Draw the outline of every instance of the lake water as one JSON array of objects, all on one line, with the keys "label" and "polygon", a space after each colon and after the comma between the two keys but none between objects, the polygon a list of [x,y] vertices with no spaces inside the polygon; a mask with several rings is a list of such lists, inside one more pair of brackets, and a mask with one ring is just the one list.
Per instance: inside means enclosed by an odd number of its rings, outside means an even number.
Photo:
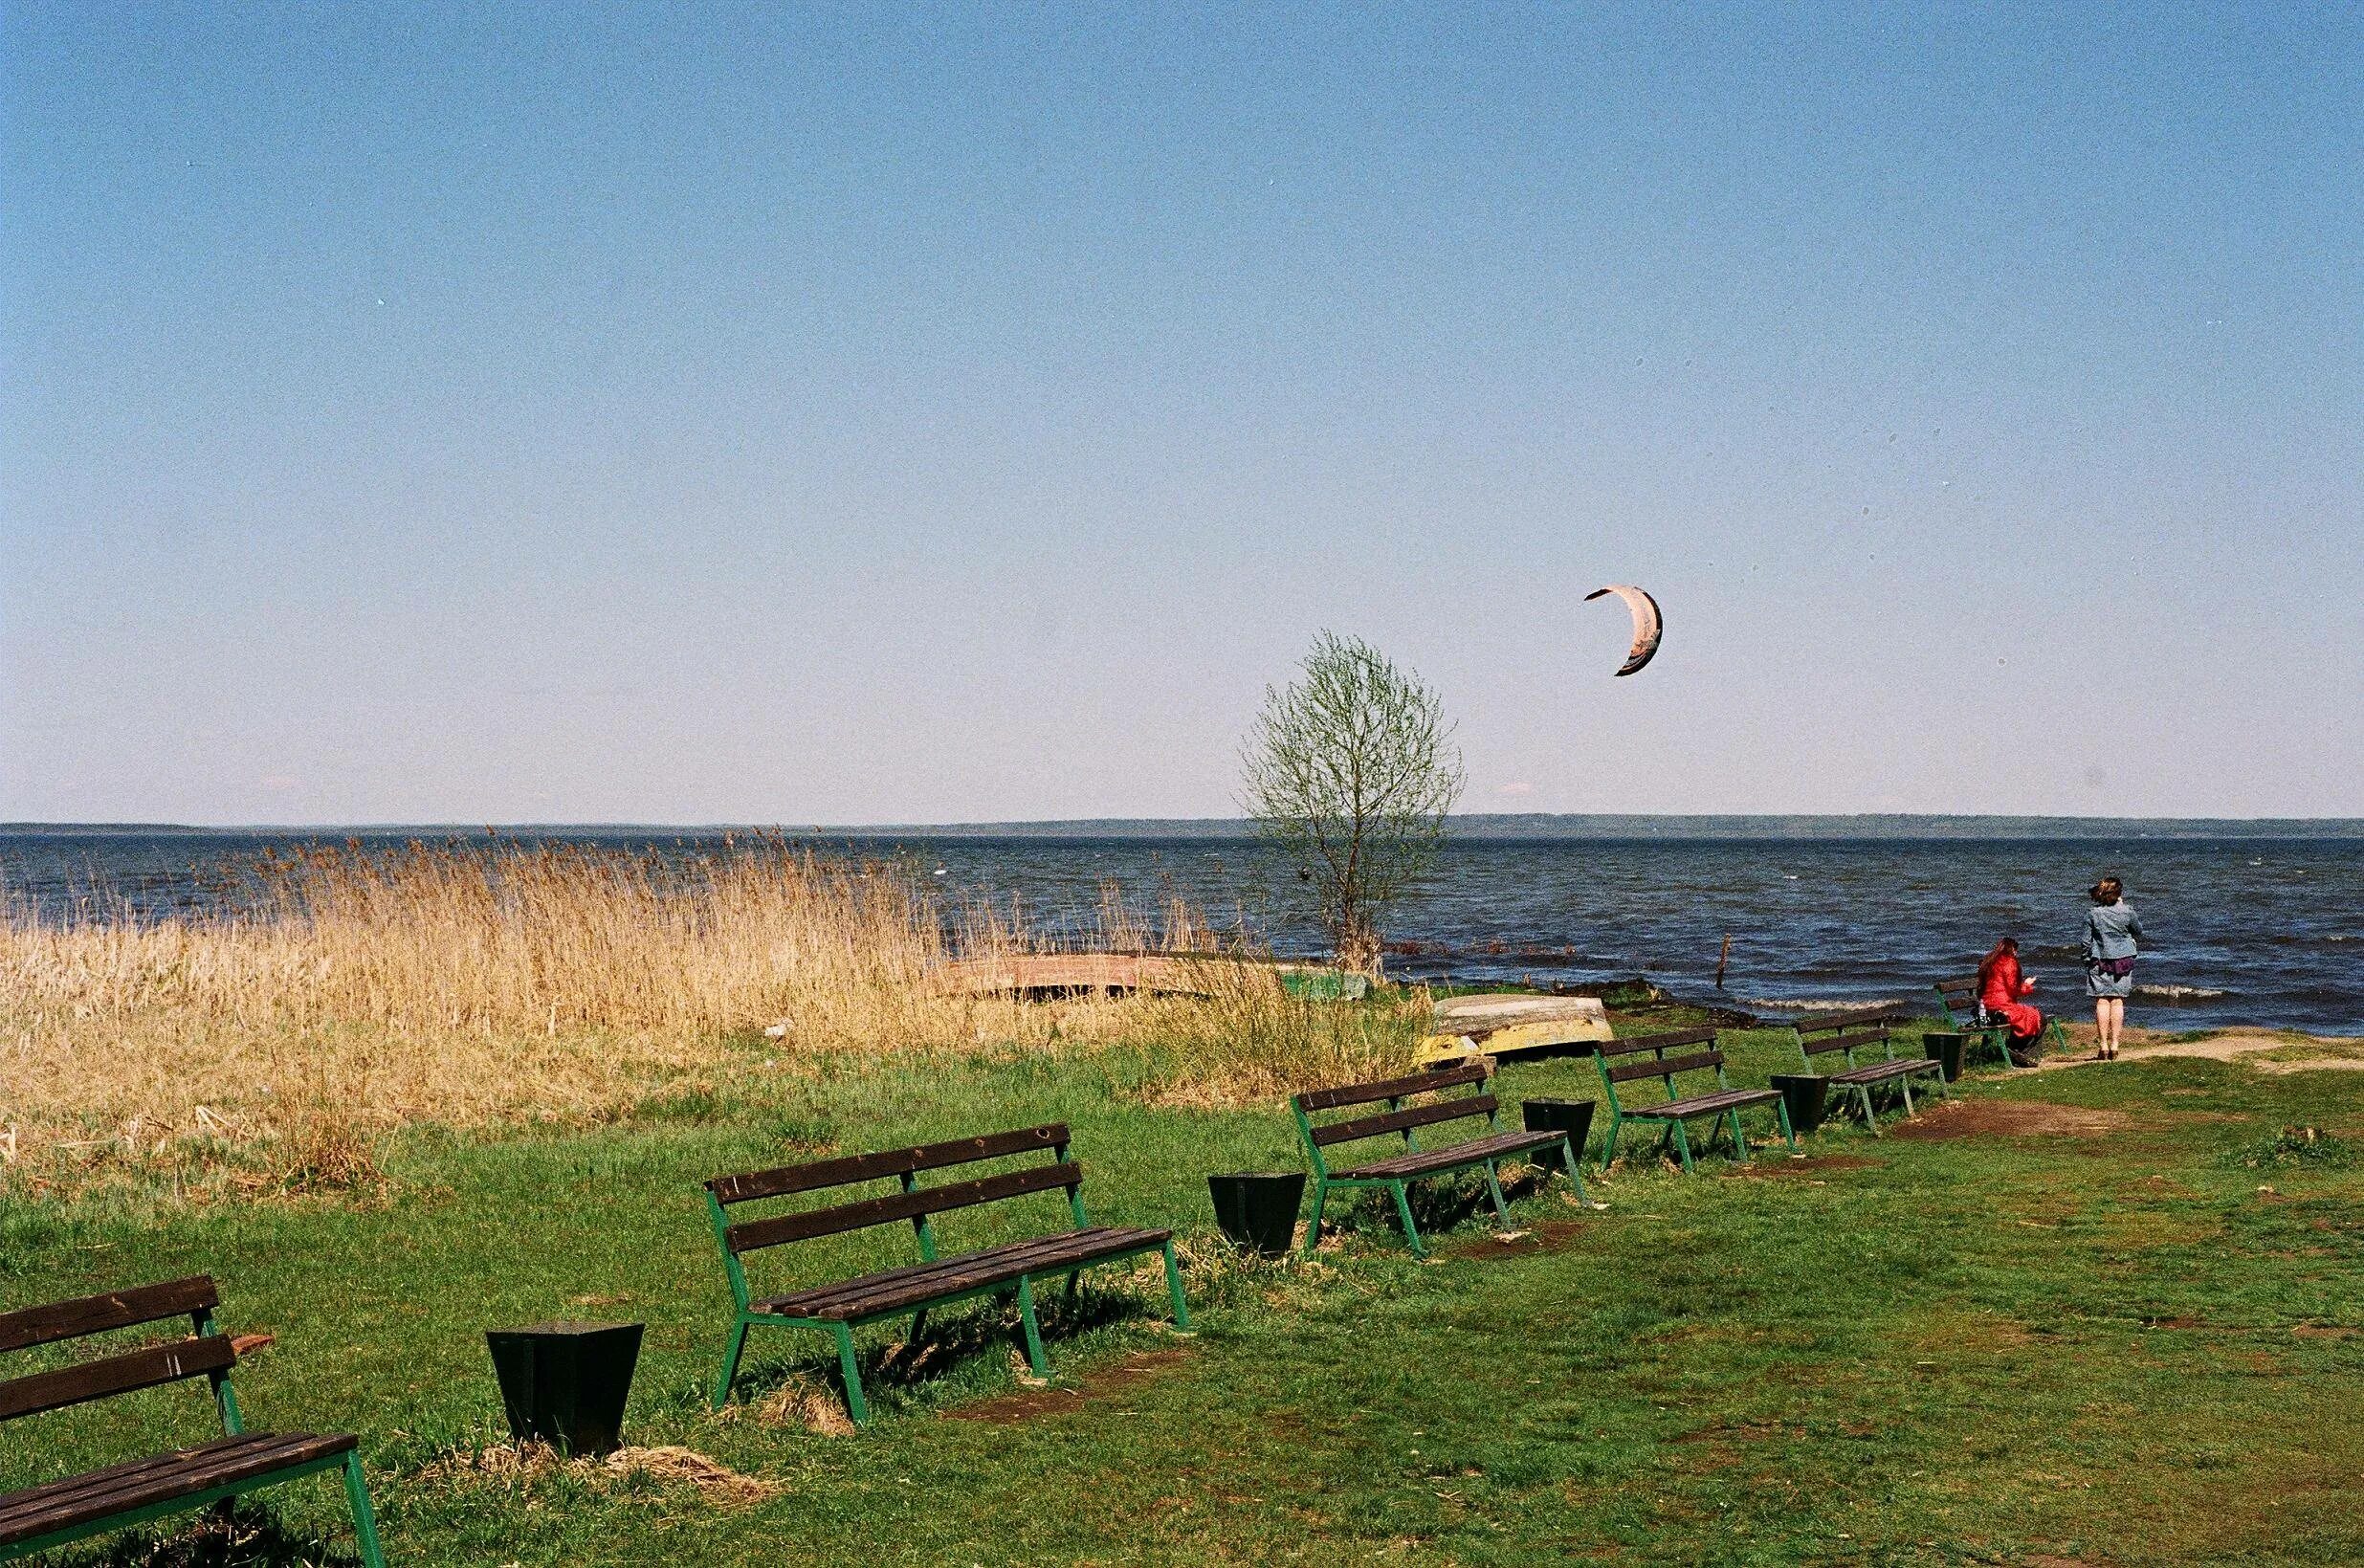
[{"label": "lake water", "polygon": [[[1724,995],[1735,1005],[1768,1011],[1845,1002],[1927,1001],[1932,980],[1967,972],[1999,934],[2017,935],[2043,1003],[2070,1016],[2088,1012],[2075,948],[2086,906],[2082,890],[2106,870],[2124,876],[2148,936],[2131,1018],[2160,1028],[2242,1024],[2364,1034],[2364,839],[2350,837],[2143,837],[2131,833],[2095,837],[1467,837],[1448,844],[1427,884],[1387,915],[1391,974],[1420,978],[1580,983],[1644,974],[1684,996],[1710,997],[1722,940],[1733,941]],[[1106,882],[1145,909],[1173,894],[1213,912],[1287,955],[1318,952],[1318,939],[1292,902],[1295,879],[1252,840],[1211,835],[1076,834],[811,837],[814,848],[909,859],[947,902],[1016,898],[1046,928],[1089,927]],[[147,916],[205,910],[223,896],[224,869],[263,850],[349,836],[276,832],[85,832],[0,831],[0,884],[18,905],[56,918],[103,887]],[[543,839],[711,854],[724,843],[718,832],[542,829],[503,837],[510,844]],[[376,849],[426,834],[362,834]]]}]

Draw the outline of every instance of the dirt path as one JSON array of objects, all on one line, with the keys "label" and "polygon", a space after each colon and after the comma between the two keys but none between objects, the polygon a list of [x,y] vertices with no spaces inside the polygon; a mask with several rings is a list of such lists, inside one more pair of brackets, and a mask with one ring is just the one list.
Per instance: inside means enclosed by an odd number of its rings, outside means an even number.
[{"label": "dirt path", "polygon": [[[2167,1058],[2194,1058],[2225,1062],[2245,1061],[2259,1071],[2275,1074],[2312,1071],[2364,1071],[2364,1040],[2236,1030],[2194,1040],[2169,1040],[2153,1035],[2137,1038],[2132,1031],[2122,1048],[2119,1062]],[[2073,1052],[2045,1060],[2037,1071],[2053,1071],[2093,1066],[2088,1029],[2084,1040],[2074,1042]]]}]

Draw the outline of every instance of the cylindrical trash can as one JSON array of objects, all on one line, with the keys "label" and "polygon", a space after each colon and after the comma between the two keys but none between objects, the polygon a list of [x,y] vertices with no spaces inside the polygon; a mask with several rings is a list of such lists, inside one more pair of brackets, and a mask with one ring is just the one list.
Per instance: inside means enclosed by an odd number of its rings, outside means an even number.
[{"label": "cylindrical trash can", "polygon": [[1293,1231],[1307,1178],[1303,1172],[1279,1173],[1235,1173],[1209,1175],[1208,1183],[1218,1226],[1226,1239],[1240,1248],[1270,1257],[1285,1255],[1292,1247]]}]

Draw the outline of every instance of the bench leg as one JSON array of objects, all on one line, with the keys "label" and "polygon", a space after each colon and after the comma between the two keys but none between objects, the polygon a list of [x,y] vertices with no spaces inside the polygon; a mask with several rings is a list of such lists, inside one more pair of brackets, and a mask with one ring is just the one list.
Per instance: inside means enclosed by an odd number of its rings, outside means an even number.
[{"label": "bench leg", "polygon": [[924,1330],[927,1316],[927,1309],[922,1308],[914,1313],[908,1336],[908,1339],[916,1346]]},{"label": "bench leg", "polygon": [[1031,1373],[1038,1379],[1049,1379],[1049,1372],[1039,1331],[1030,1276],[1021,1276],[1018,1284],[1017,1298],[1025,1344]]},{"label": "bench leg", "polygon": [[1792,1158],[1798,1158],[1801,1154],[1793,1126],[1786,1108],[1786,1097],[1774,1101],[1779,1125]]},{"label": "bench leg", "polygon": [[1907,1074],[1897,1079],[1901,1093],[1905,1117],[1909,1118],[1914,1114],[1914,1110],[1911,1089],[1911,1076]]},{"label": "bench leg", "polygon": [[712,1407],[720,1411],[729,1402],[735,1378],[743,1354],[749,1324],[744,1315],[736,1317],[729,1335],[712,1400]]},{"label": "bench leg", "polygon": [[1400,1219],[1414,1257],[1425,1257],[1425,1248],[1420,1237],[1408,1201],[1406,1183],[1395,1181],[1390,1186]]},{"label": "bench leg", "polygon": [[365,1476],[356,1450],[346,1453],[343,1469],[343,1479],[362,1559],[366,1568],[386,1568]]},{"label": "bench leg", "polygon": [[1687,1174],[1691,1174],[1695,1170],[1685,1123],[1678,1117],[1669,1121],[1670,1131],[1679,1154],[1682,1167]]},{"label": "bench leg", "polygon": [[1170,1240],[1163,1247],[1163,1258],[1168,1289],[1176,1328],[1182,1332],[1190,1332],[1191,1328],[1182,1283],[1173,1244]]},{"label": "bench leg", "polygon": [[871,1413],[865,1397],[851,1325],[839,1324],[833,1326],[846,1399],[850,1417],[857,1426],[867,1426],[871,1420]]},{"label": "bench leg", "polygon": [[1741,1121],[1738,1107],[1733,1107],[1728,1115],[1735,1160],[1743,1163],[1752,1162],[1752,1158],[1748,1151],[1745,1134]]},{"label": "bench leg", "polygon": [[1064,1299],[1069,1308],[1072,1308],[1078,1294],[1081,1270],[1069,1271],[1067,1276],[1064,1291]]},{"label": "bench leg", "polygon": [[1604,1172],[1613,1161],[1624,1117],[1613,1111],[1611,1122],[1599,1169]]},{"label": "bench leg", "polygon": [[1507,1211],[1507,1205],[1499,1182],[1495,1162],[1490,1159],[1483,1164],[1490,1196],[1500,1228],[1508,1229],[1511,1224]]},{"label": "bench leg", "polygon": [[1327,1182],[1316,1181],[1303,1252],[1308,1258],[1315,1254],[1320,1232],[1327,1194]]},{"label": "bench leg", "polygon": [[1565,1169],[1569,1176],[1580,1205],[1588,1208],[1594,1204],[1581,1182],[1578,1161],[1578,1154],[1567,1137],[1563,1136],[1562,1142]]},{"label": "bench leg", "polygon": [[1876,1137],[1880,1136],[1874,1104],[1867,1085],[1857,1085],[1856,1096],[1868,1131]]}]

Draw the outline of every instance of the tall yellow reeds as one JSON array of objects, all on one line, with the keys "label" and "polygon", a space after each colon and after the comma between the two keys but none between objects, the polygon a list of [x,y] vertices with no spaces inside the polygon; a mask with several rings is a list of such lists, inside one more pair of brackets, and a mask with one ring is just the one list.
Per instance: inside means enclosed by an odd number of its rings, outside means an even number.
[{"label": "tall yellow reeds", "polygon": [[[1204,1071],[1208,1093],[1396,1053],[1403,1031],[1391,1024],[1378,1042],[1308,1013],[1268,982],[1231,981],[1207,999],[1029,1006],[1009,999],[966,997],[928,981],[948,956],[990,957],[1033,945],[1025,911],[966,909],[951,921],[911,868],[822,858],[762,837],[697,859],[569,846],[504,849],[420,845],[376,854],[352,847],[266,858],[250,869],[244,902],[203,917],[38,919],[20,907],[0,923],[0,1164],[44,1174],[178,1157],[254,1164],[298,1182],[350,1180],[375,1130],[407,1121],[596,1120],[670,1089],[774,1058],[1171,1037]],[[1155,933],[1110,893],[1084,945],[1113,949],[1212,947],[1204,920],[1177,905]]]}]

